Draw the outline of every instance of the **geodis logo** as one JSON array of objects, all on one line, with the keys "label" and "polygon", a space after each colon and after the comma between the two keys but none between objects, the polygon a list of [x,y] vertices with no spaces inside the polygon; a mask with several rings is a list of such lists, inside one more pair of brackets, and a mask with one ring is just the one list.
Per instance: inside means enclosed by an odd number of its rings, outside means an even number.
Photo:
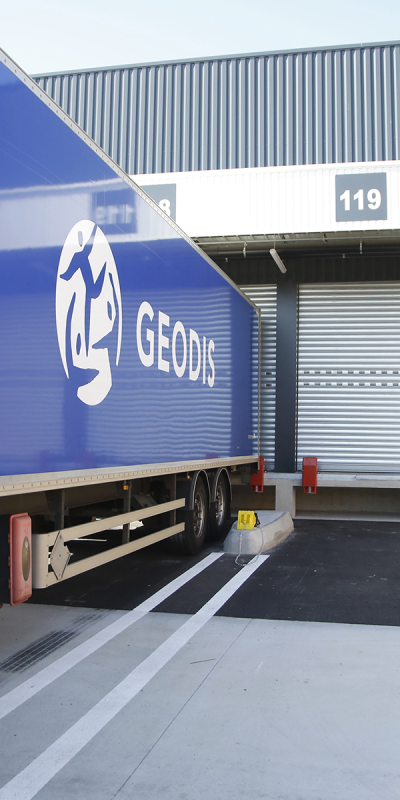
[{"label": "geodis logo", "polygon": [[[91,220],[82,220],[70,230],[62,250],[58,268],[56,290],[56,322],[59,347],[64,370],[69,379],[74,369],[74,378],[79,375],[77,393],[78,398],[87,405],[97,405],[105,399],[112,386],[112,368],[119,363],[122,338],[122,300],[117,269],[111,248],[101,228]],[[174,320],[162,310],[155,311],[147,301],[143,301],[139,307],[136,322],[136,342],[139,359],[144,367],[153,367],[163,372],[174,372],[177,378],[187,377],[191,381],[199,381],[212,388],[215,382],[214,341],[198,334],[192,327],[187,330],[180,320]]]},{"label": "geodis logo", "polygon": [[[57,274],[56,295],[56,320],[59,348],[66,376],[70,378],[70,365],[83,371],[81,384],[77,390],[77,397],[87,405],[96,405],[102,402],[108,394],[112,386],[111,362],[118,366],[120,356],[122,336],[122,307],[120,286],[116,264],[109,244],[102,230],[91,220],[82,220],[71,229],[66,239],[61,255]],[[118,327],[116,348],[112,354],[103,340],[112,332],[116,323]],[[97,372],[96,376],[90,378],[84,373],[89,370]]]}]

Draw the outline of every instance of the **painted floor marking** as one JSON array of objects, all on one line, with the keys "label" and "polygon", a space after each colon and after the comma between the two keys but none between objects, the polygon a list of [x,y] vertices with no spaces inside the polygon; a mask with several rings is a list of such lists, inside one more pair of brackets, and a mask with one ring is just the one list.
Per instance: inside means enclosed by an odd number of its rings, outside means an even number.
[{"label": "painted floor marking", "polygon": [[221,557],[222,552],[210,554],[131,611],[106,627],[31,677],[0,698],[0,720],[4,717],[104,645],[155,608],[163,601]]},{"label": "painted floor marking", "polygon": [[30,800],[86,745],[114,718],[218,611],[242,585],[265,561],[269,555],[255,557],[245,566],[194,615],[185,623],[88,712],[24,769],[6,784],[0,791],[0,800]]}]

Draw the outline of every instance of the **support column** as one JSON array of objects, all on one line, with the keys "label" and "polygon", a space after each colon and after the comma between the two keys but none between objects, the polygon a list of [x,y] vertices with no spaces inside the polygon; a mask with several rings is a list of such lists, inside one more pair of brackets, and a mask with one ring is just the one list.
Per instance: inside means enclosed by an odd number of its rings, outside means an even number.
[{"label": "support column", "polygon": [[49,511],[54,515],[54,526],[55,530],[60,530],[64,529],[64,524],[66,511],[65,504],[65,489],[59,489],[55,490],[50,490],[46,491],[46,497]]},{"label": "support column", "polygon": [[291,473],[296,471],[296,433],[297,411],[297,333],[298,311],[298,285],[285,280],[277,283],[277,324],[276,347],[276,411],[275,434],[275,472]]},{"label": "support column", "polygon": [[[123,487],[123,513],[131,512],[131,481],[126,481]],[[123,525],[122,538],[122,544],[126,544],[130,542],[130,523],[126,523],[128,524]]]},{"label": "support column", "polygon": [[284,478],[276,481],[275,492],[275,510],[280,511],[289,512],[293,519],[296,514],[296,490],[292,482],[289,478],[285,479]]}]

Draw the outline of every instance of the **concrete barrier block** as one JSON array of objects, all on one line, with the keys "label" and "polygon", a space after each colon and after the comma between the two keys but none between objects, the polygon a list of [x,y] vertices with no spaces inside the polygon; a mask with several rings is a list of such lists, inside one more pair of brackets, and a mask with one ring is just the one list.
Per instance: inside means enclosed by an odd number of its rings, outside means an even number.
[{"label": "concrete barrier block", "polygon": [[224,542],[224,552],[234,554],[253,555],[267,551],[282,541],[292,532],[294,527],[292,517],[288,512],[276,511],[256,511],[261,524],[252,530],[238,530],[237,525],[237,521],[233,524]]}]

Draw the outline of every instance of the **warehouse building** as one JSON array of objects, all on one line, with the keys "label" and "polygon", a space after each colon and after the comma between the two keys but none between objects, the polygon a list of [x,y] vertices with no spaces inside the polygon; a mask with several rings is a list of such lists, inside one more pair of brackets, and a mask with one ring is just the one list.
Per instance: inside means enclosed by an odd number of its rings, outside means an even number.
[{"label": "warehouse building", "polygon": [[[282,508],[301,513],[400,513],[400,391],[400,42],[208,58],[166,63],[127,66],[36,76],[37,83],[112,157],[116,160],[260,307],[262,315],[261,398],[261,449],[268,471],[265,504],[275,503]],[[303,495],[300,489],[302,458],[316,455],[320,474],[317,495]]]}]

